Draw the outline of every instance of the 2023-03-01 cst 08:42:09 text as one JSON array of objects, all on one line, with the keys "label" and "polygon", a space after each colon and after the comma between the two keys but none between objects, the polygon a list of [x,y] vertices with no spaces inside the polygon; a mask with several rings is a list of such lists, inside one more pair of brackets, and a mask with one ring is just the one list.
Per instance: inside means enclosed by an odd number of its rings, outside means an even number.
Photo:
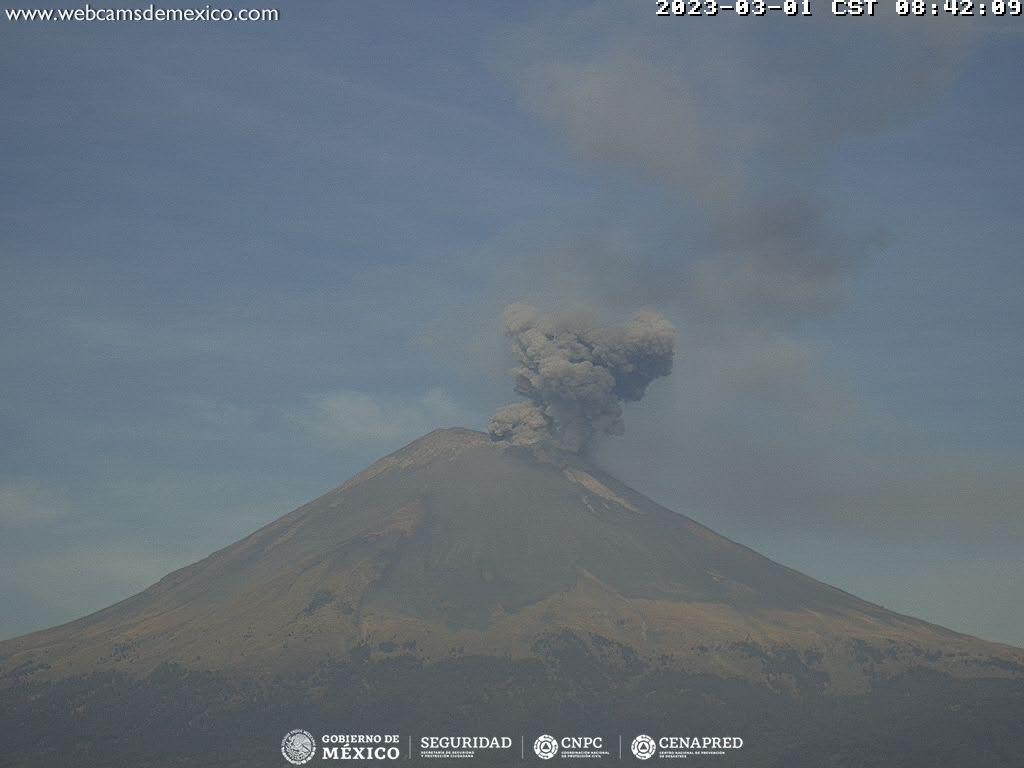
[{"label": "2023-03-01 cst 08:42:09 text", "polygon": [[[946,16],[966,17],[1005,16],[1022,16],[1022,0],[987,0],[983,3],[972,0],[943,0],[939,3],[926,0],[900,0],[894,5],[881,6],[881,0],[821,0],[830,15],[838,17],[871,17],[888,13],[903,17]],[[716,0],[655,0],[655,12],[657,16],[669,17],[734,15],[742,17],[776,15],[796,17],[814,16],[819,3],[810,0],[785,0],[781,2],[771,2],[767,0],[736,0],[730,3],[723,3]]]}]

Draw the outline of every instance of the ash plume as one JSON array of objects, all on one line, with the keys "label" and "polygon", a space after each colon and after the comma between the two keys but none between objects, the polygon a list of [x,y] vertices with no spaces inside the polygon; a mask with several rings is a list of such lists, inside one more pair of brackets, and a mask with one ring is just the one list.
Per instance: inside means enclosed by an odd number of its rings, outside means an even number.
[{"label": "ash plume", "polygon": [[504,332],[511,339],[518,364],[514,370],[515,391],[530,400],[500,408],[491,419],[488,426],[492,439],[520,445],[548,445],[576,453],[583,453],[598,434],[620,435],[624,432],[622,402],[641,400],[650,382],[671,372],[674,352],[675,329],[665,318],[655,312],[641,311],[624,327],[607,327],[568,318],[549,318],[528,305],[512,304],[504,311]]}]

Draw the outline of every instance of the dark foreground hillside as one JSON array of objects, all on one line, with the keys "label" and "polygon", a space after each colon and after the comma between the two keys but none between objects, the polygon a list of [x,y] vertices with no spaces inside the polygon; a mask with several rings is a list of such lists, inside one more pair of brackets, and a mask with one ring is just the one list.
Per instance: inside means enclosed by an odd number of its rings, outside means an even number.
[{"label": "dark foreground hillside", "polygon": [[[283,766],[279,740],[291,728],[302,727],[314,733],[398,733],[405,742],[423,735],[509,735],[517,749],[456,765],[520,764],[519,737],[547,733],[603,734],[614,746],[619,733],[627,744],[636,734],[739,735],[746,746],[732,755],[688,759],[685,765],[832,768],[971,766],[1019,768],[1024,762],[1024,681],[1007,679],[956,680],[930,669],[910,670],[892,679],[875,679],[870,693],[842,696],[827,695],[813,674],[800,679],[798,661],[785,674],[785,687],[690,674],[640,660],[623,647],[612,645],[597,653],[567,634],[546,645],[537,659],[523,661],[466,655],[430,663],[410,656],[375,660],[355,658],[317,666],[289,679],[263,679],[189,670],[168,663],[141,680],[114,672],[17,685],[0,691],[0,766],[143,768],[151,766]],[[762,664],[778,663],[770,654],[762,654]],[[440,760],[413,760],[417,764],[442,765]],[[625,749],[623,762],[640,764]],[[614,754],[598,764],[619,763]],[[538,763],[527,746],[527,762]]]}]

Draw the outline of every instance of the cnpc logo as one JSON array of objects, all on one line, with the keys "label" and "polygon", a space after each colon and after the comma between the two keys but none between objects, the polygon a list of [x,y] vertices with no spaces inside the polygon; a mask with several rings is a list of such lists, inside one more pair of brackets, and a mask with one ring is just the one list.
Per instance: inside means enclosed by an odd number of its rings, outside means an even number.
[{"label": "cnpc logo", "polygon": [[583,756],[584,753],[590,753],[603,750],[603,736],[566,736],[559,739],[547,734],[543,734],[534,741],[534,753],[544,761],[553,758],[561,751],[571,757]]},{"label": "cnpc logo", "polygon": [[557,740],[551,735],[545,734],[538,737],[534,743],[534,751],[537,756],[544,760],[551,759],[557,755],[559,748]]}]

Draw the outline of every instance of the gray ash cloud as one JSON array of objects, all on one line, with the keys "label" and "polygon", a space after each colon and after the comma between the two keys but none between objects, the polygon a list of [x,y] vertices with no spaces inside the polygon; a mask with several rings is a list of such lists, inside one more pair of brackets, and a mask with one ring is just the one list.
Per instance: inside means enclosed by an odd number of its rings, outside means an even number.
[{"label": "gray ash cloud", "polygon": [[622,403],[641,399],[652,380],[668,375],[672,369],[676,331],[658,312],[642,311],[623,327],[609,327],[577,318],[545,316],[528,305],[512,304],[504,312],[504,333],[511,339],[518,366],[514,369],[515,391],[529,399],[499,409],[488,423],[491,438],[519,445],[547,445],[578,453],[583,453],[599,434],[619,435],[624,431]]}]

